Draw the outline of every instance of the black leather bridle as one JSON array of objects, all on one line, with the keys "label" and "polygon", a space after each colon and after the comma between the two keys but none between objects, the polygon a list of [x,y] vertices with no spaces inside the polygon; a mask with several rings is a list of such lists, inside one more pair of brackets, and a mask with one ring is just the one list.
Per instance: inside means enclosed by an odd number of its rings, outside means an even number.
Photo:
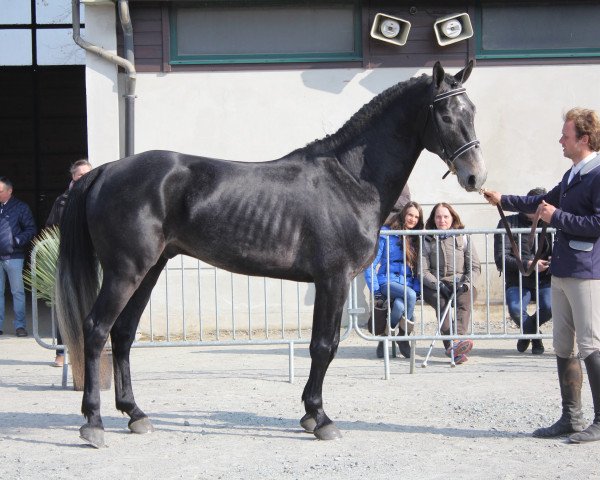
[{"label": "black leather bridle", "polygon": [[454,96],[461,95],[467,92],[465,88],[456,88],[439,94],[434,97],[432,102],[429,106],[428,117],[432,117],[432,121],[435,128],[442,152],[442,156],[449,169],[443,177],[444,180],[449,173],[456,173],[456,169],[453,162],[461,155],[471,149],[479,147],[480,141],[475,139],[466,143],[457,149],[452,153],[446,144],[439,125],[435,116],[435,105],[439,102]]}]

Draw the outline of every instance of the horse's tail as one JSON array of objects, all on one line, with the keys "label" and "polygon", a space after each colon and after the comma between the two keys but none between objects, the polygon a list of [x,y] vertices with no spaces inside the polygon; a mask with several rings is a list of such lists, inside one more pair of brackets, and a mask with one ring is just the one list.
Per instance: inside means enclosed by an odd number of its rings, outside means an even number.
[{"label": "horse's tail", "polygon": [[69,193],[68,200],[60,224],[60,242],[56,276],[55,298],[56,314],[61,335],[69,353],[72,365],[74,382],[83,385],[84,371],[84,350],[83,323],[97,297],[100,280],[99,267],[90,235],[86,212],[88,191],[105,168],[100,167],[91,171],[79,179]]}]

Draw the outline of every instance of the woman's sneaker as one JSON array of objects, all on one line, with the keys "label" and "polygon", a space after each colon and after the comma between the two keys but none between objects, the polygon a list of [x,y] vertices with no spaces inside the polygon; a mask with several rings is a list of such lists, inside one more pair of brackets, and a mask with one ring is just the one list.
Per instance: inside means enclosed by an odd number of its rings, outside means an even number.
[{"label": "woman's sneaker", "polygon": [[454,363],[457,365],[464,363],[468,360],[468,358],[466,354],[461,354],[459,355],[455,355],[454,359]]},{"label": "woman's sneaker", "polygon": [[454,352],[455,361],[458,356],[469,353],[472,349],[474,345],[473,341],[470,339],[465,339],[463,340],[454,340],[452,344],[446,350],[446,356],[450,357],[453,348]]}]

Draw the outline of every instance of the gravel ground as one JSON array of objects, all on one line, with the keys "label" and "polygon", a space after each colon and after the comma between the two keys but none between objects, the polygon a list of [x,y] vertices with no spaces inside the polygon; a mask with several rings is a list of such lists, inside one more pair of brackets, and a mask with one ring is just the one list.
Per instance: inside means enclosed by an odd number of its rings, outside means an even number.
[{"label": "gravel ground", "polygon": [[[137,403],[149,415],[157,431],[147,435],[128,434],[127,419],[114,409],[113,391],[102,392],[107,449],[92,449],[79,439],[81,393],[61,388],[61,370],[49,366],[53,353],[39,347],[34,340],[0,336],[0,479],[136,479],[149,478],[172,479],[353,479],[380,478],[443,479],[454,478],[519,479],[600,479],[600,444],[571,445],[564,439],[541,440],[530,437],[531,430],[554,421],[559,413],[559,393],[550,341],[544,356],[517,353],[512,340],[480,341],[468,363],[452,368],[438,347],[427,367],[409,375],[408,360],[391,358],[391,380],[383,380],[383,361],[375,358],[373,345],[354,336],[343,343],[326,377],[324,391],[326,411],[342,431],[343,439],[325,443],[302,431],[297,422],[304,413],[300,398],[310,365],[307,346],[296,347],[295,384],[288,383],[288,358],[286,346],[134,349],[131,357]],[[588,421],[593,415],[587,379],[583,389],[584,410]],[[416,347],[421,360],[428,346],[423,342]]]}]

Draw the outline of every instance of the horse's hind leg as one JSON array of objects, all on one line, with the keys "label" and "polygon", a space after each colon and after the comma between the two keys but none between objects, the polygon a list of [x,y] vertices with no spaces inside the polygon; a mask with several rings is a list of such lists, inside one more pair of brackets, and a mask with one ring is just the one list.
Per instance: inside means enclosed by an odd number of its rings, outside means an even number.
[{"label": "horse's hind leg", "polygon": [[130,416],[129,429],[134,433],[148,433],[155,430],[147,416],[136,404],[133,393],[130,370],[130,351],[141,316],[149,300],[152,291],[168,259],[162,258],[152,267],[117,319],[111,331],[111,335],[114,371],[116,408]]},{"label": "horse's hind leg", "polygon": [[333,422],[326,414],[323,408],[322,393],[323,381],[329,365],[335,356],[339,342],[341,318],[349,286],[349,280],[345,275],[323,281],[315,282],[316,294],[313,318],[313,327],[310,351],[312,361],[309,377],[303,392],[302,399],[305,405],[306,414],[301,420],[301,424],[305,430],[312,433],[321,440],[328,440],[340,438],[341,434]]},{"label": "horse's hind leg", "polygon": [[83,327],[84,339],[85,367],[84,393],[82,403],[82,411],[88,422],[80,428],[80,436],[92,445],[98,448],[104,446],[104,430],[100,410],[100,387],[99,382],[100,356],[108,337],[110,331],[116,319],[123,309],[139,284],[141,279],[118,277],[105,271],[101,289],[89,315],[85,319]]}]

